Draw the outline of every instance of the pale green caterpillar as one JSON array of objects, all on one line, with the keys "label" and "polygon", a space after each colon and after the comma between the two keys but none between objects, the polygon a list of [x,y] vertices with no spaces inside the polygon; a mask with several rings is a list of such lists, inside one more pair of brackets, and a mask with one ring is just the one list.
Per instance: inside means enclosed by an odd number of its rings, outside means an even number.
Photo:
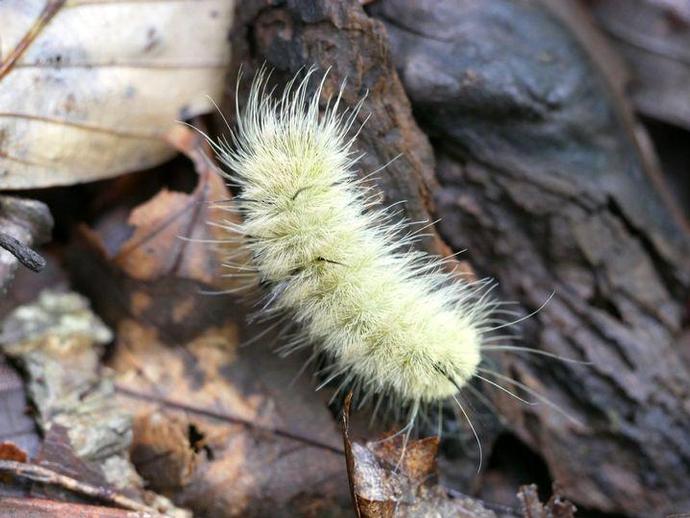
[{"label": "pale green caterpillar", "polygon": [[362,103],[350,110],[339,111],[340,96],[323,111],[319,111],[320,87],[309,97],[308,90],[309,71],[300,83],[291,82],[279,99],[267,93],[263,74],[253,83],[246,108],[240,114],[231,141],[215,145],[221,160],[230,169],[229,179],[240,190],[234,202],[241,217],[240,224],[229,220],[219,223],[239,235],[252,256],[252,270],[267,290],[266,302],[260,312],[264,315],[285,315],[299,326],[300,336],[282,349],[288,351],[308,346],[330,359],[325,382],[340,378],[342,387],[351,386],[366,399],[377,394],[409,410],[408,431],[421,406],[444,401],[457,395],[474,375],[498,385],[478,375],[481,353],[489,332],[500,327],[491,315],[496,305],[488,295],[489,281],[467,282],[448,272],[442,260],[410,247],[417,237],[410,233],[401,237],[410,224],[391,221],[392,213],[374,207],[375,200],[354,173],[353,137],[348,137]]}]

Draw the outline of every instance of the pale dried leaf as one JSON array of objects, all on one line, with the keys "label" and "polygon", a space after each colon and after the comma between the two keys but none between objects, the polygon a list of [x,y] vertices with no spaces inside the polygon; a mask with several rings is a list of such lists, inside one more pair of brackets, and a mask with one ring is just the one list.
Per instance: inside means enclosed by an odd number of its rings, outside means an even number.
[{"label": "pale dried leaf", "polygon": [[112,2],[36,0],[7,0],[0,3],[0,82],[0,188],[15,189],[78,183],[154,166],[176,153],[163,139],[163,135],[179,120],[208,111],[212,105],[207,97],[220,98],[230,49],[227,36],[231,24],[234,2],[225,0],[134,2]]}]

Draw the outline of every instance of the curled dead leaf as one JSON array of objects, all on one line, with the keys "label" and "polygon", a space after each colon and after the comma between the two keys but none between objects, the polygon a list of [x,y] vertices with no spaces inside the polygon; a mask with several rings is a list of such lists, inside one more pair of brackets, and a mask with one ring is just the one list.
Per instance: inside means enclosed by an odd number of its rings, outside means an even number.
[{"label": "curled dead leaf", "polygon": [[[140,281],[153,281],[168,277],[188,279],[222,290],[237,288],[241,280],[223,274],[228,270],[222,265],[224,256],[238,247],[233,243],[227,243],[228,231],[214,225],[226,219],[233,220],[237,217],[226,210],[230,199],[230,194],[219,169],[211,156],[209,146],[199,134],[183,126],[178,126],[168,134],[168,141],[191,159],[195,167],[198,180],[195,189],[189,193],[163,188],[153,197],[133,209],[125,220],[122,211],[116,210],[103,216],[94,229],[82,226],[81,231],[85,241],[109,263],[129,278]],[[121,235],[129,236],[125,241],[118,241]]]},{"label": "curled dead leaf", "polygon": [[359,518],[428,517],[495,518],[496,514],[484,506],[483,502],[469,497],[452,494],[434,481],[436,473],[436,460],[439,443],[439,437],[432,437],[406,442],[402,436],[391,436],[380,441],[361,444],[350,441],[349,417],[352,394],[346,398],[342,419],[342,428],[351,494],[356,514]]},{"label": "curled dead leaf", "polygon": [[167,415],[161,412],[142,412],[134,419],[133,434],[133,446],[130,454],[133,462],[144,479],[150,481],[150,487],[158,491],[169,494],[180,489],[190,481],[197,464],[197,445],[193,444],[190,438],[193,426],[174,415]]},{"label": "curled dead leaf", "polygon": [[115,371],[120,402],[137,416],[132,447],[132,460],[151,487],[198,514],[206,516],[301,516],[309,510],[327,510],[332,514],[345,508],[347,500],[342,451],[331,415],[314,393],[310,382],[303,378],[285,390],[299,368],[294,359],[280,359],[265,347],[238,348],[239,337],[236,324],[230,322],[222,327],[210,327],[182,347],[165,341],[162,333],[141,322],[122,320],[118,328],[118,341],[110,365]]}]

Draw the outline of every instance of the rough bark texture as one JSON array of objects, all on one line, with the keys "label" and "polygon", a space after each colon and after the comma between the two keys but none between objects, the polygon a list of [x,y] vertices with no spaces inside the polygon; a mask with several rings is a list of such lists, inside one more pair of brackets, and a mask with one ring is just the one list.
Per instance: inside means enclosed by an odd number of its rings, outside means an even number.
[{"label": "rough bark texture", "polygon": [[593,12],[606,35],[610,38],[613,45],[630,66],[633,77],[631,88],[631,97],[638,110],[647,116],[690,129],[690,98],[687,85],[690,80],[690,3],[684,0],[637,0],[631,1],[609,0],[588,0]]},{"label": "rough bark texture", "polygon": [[492,1],[489,9],[484,2],[425,2],[385,1],[376,4],[376,14],[386,21],[396,62],[419,119],[438,138],[438,212],[441,231],[453,248],[469,248],[475,266],[501,280],[503,296],[534,310],[553,289],[557,295],[538,315],[523,325],[525,344],[563,355],[592,361],[592,366],[553,365],[513,356],[502,362],[506,372],[536,389],[583,422],[577,427],[542,407],[528,408],[506,400],[497,402],[517,432],[545,458],[552,476],[561,482],[567,495],[589,507],[641,515],[688,508],[690,457],[689,373],[677,350],[688,286],[687,235],[668,205],[668,198],[656,193],[653,177],[626,125],[627,116],[587,54],[565,28],[538,2]]},{"label": "rough bark texture", "polygon": [[[369,90],[363,114],[372,113],[358,143],[367,156],[361,165],[366,173],[403,154],[379,175],[387,203],[407,199],[406,214],[413,220],[442,216],[439,230],[453,250],[469,249],[473,266],[501,281],[501,298],[518,301],[523,314],[538,308],[554,289],[555,296],[538,315],[519,326],[525,345],[593,363],[587,366],[510,356],[499,358],[500,372],[521,381],[551,400],[582,423],[577,426],[545,405],[528,407],[499,393],[490,393],[512,430],[545,460],[551,476],[560,482],[564,495],[587,508],[645,516],[690,508],[690,369],[678,351],[690,276],[688,234],[635,139],[628,110],[568,28],[536,1],[376,1],[364,9],[358,2],[294,1],[271,4],[240,2],[232,49],[250,73],[264,62],[277,69],[276,80],[288,77],[304,66],[332,67],[326,87],[332,93],[346,76],[345,100],[349,105]],[[436,155],[411,115],[409,96],[417,119],[434,141]],[[439,251],[438,239],[424,244]]]},{"label": "rough bark texture", "polygon": [[[384,204],[405,200],[404,213],[413,221],[428,219],[432,199],[431,194],[437,187],[434,171],[434,155],[427,137],[418,127],[412,115],[411,106],[396,72],[390,55],[385,31],[380,23],[368,16],[357,2],[298,1],[278,2],[273,7],[263,6],[263,2],[245,1],[238,6],[236,28],[233,41],[234,65],[243,67],[244,76],[240,84],[240,105],[245,98],[253,71],[264,64],[272,70],[272,80],[277,84],[283,84],[300,70],[315,65],[323,72],[329,70],[323,96],[336,95],[344,80],[347,85],[343,92],[344,104],[351,107],[364,96],[367,97],[357,121],[365,124],[357,143],[358,150],[365,154],[359,164],[362,174],[367,174],[392,161],[376,179],[384,195]],[[436,246],[433,239],[425,243],[431,247]],[[229,83],[234,95],[234,80]]]},{"label": "rough bark texture", "polygon": [[677,198],[684,207],[686,217],[690,217],[690,177],[687,173],[690,165],[690,147],[687,143],[687,133],[690,129],[690,96],[687,91],[690,80],[690,3],[685,0],[587,0],[585,5],[590,7],[592,16],[597,20],[598,26],[628,66],[630,78],[628,92],[636,110],[646,118],[646,122],[660,156],[664,172]]}]

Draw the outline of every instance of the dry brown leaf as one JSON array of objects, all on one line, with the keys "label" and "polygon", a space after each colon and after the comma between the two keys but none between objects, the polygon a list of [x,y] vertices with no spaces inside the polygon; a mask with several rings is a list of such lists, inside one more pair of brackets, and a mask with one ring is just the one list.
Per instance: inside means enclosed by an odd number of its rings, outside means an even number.
[{"label": "dry brown leaf", "polygon": [[46,436],[37,459],[55,472],[64,474],[76,481],[85,481],[100,487],[132,492],[138,500],[151,501],[155,506],[180,516],[186,516],[185,512],[174,508],[168,501],[145,491],[141,480],[126,455],[131,438],[131,416],[115,402],[112,381],[100,371],[99,363],[102,346],[112,339],[112,334],[99,318],[91,312],[85,299],[75,293],[59,293],[45,290],[34,303],[20,306],[3,320],[0,338],[0,350],[23,366],[27,374],[27,390],[36,409],[37,422]]},{"label": "dry brown leaf", "polygon": [[[185,127],[179,127],[168,135],[168,140],[193,161],[198,175],[197,187],[190,193],[163,189],[150,199],[133,209],[124,220],[123,211],[117,208],[100,219],[93,230],[86,227],[81,228],[85,240],[111,264],[131,279],[152,281],[167,277],[174,277],[188,279],[221,289],[229,289],[238,285],[239,280],[222,276],[227,272],[222,265],[223,257],[221,250],[228,252],[237,245],[208,242],[227,239],[229,232],[207,223],[221,221],[226,218],[235,219],[233,215],[225,211],[230,195],[218,168],[210,157],[208,146],[200,135]],[[123,242],[117,242],[121,235],[130,236]]]},{"label": "dry brown leaf", "polygon": [[[379,454],[381,450],[371,443],[364,445],[357,443],[351,443],[354,471],[350,473],[354,480],[354,491],[359,514],[362,518],[377,517],[427,517],[495,518],[495,513],[485,507],[481,501],[468,497],[451,495],[448,490],[437,484],[432,483],[431,473],[425,477],[418,477],[421,473],[433,469],[438,443],[437,437],[432,440],[410,441],[407,446],[405,456],[410,455],[414,460],[408,461],[408,466],[395,467],[402,452],[402,441],[396,441],[384,455]],[[390,454],[396,459],[391,462]]]},{"label": "dry brown leaf", "polygon": [[179,120],[209,111],[211,104],[207,97],[220,98],[230,51],[227,36],[232,20],[234,2],[229,0],[167,0],[152,2],[95,2],[88,0],[7,0],[0,3],[1,38],[0,51],[0,189],[21,189],[79,183],[152,166],[170,158],[176,151],[164,141],[164,134]]},{"label": "dry brown leaf", "polygon": [[349,419],[351,398],[350,394],[345,401],[345,409],[342,416],[343,434],[351,496],[358,518],[445,517],[474,518],[495,518],[496,514],[485,507],[481,501],[468,497],[451,495],[445,488],[433,482],[436,477],[436,461],[440,438],[432,437],[405,442],[402,436],[393,436],[382,441],[360,444],[351,440]]},{"label": "dry brown leaf", "polygon": [[8,460],[22,462],[27,462],[28,456],[26,452],[22,449],[12,442],[0,442],[0,459],[4,460]]},{"label": "dry brown leaf", "polygon": [[281,510],[285,516],[310,514],[307,509],[337,511],[345,508],[347,500],[344,460],[335,423],[308,380],[302,379],[289,386],[300,366],[295,359],[281,359],[265,347],[258,345],[239,350],[238,328],[231,321],[223,327],[211,327],[182,347],[166,343],[155,329],[132,320],[122,320],[118,328],[118,342],[111,362],[122,403],[136,415],[131,458],[152,489],[171,497],[176,503],[204,516],[267,516]]},{"label": "dry brown leaf", "polygon": [[[272,515],[276,509],[288,509],[295,514],[318,516],[322,510],[343,509],[347,501],[344,461],[334,420],[306,375],[291,385],[304,359],[281,359],[270,350],[268,339],[240,349],[242,310],[232,298],[199,295],[199,284],[171,275],[152,281],[139,281],[106,264],[103,269],[83,271],[84,280],[99,278],[98,286],[88,281],[96,304],[117,328],[117,341],[109,364],[115,371],[122,406],[135,416],[132,460],[151,487],[201,515],[216,516]],[[94,267],[101,262],[87,254],[78,254],[81,265]]]}]

